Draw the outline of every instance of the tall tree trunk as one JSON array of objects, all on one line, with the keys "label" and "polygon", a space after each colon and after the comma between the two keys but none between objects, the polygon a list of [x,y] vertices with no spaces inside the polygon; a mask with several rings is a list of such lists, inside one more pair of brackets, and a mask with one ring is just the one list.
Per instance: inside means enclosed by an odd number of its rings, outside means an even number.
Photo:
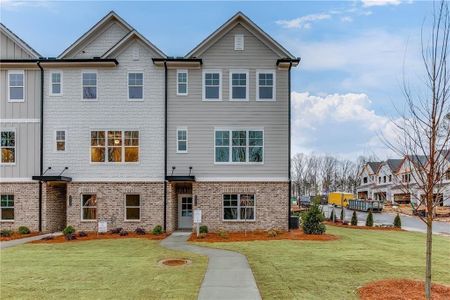
[{"label": "tall tree trunk", "polygon": [[[428,205],[427,214],[427,223],[426,250],[426,267],[425,290],[425,295],[427,300],[431,300],[431,284],[432,284],[431,280],[432,276],[431,272],[432,268],[432,219],[433,221],[432,213],[433,213],[432,209],[432,205]],[[431,201],[428,202],[431,203]]]}]

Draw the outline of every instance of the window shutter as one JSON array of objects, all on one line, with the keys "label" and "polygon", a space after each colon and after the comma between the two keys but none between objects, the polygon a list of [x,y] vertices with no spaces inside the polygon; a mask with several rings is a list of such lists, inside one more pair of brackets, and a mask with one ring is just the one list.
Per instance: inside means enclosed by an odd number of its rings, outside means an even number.
[{"label": "window shutter", "polygon": [[236,34],[234,40],[235,41],[234,50],[244,50],[244,35],[242,34]]}]

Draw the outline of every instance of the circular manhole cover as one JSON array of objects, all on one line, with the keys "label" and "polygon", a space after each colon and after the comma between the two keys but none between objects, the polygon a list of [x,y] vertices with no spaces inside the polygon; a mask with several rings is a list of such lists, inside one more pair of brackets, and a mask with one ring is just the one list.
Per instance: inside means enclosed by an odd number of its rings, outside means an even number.
[{"label": "circular manhole cover", "polygon": [[191,261],[187,259],[175,258],[171,259],[166,259],[159,261],[160,266],[161,265],[173,267],[185,265],[191,264]]}]

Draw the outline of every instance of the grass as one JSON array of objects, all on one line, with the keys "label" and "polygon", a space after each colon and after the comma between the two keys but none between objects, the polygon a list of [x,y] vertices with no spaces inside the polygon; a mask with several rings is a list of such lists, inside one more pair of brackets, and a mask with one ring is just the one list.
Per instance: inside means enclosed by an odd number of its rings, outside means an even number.
[{"label": "grass", "polygon": [[[357,299],[357,287],[375,280],[390,278],[405,278],[423,280],[425,268],[425,235],[420,233],[381,231],[373,231],[341,228],[327,226],[327,233],[334,234],[340,236],[341,240],[326,242],[304,241],[271,241],[224,243],[213,243],[207,245],[212,247],[239,251],[247,256],[262,295],[264,299]],[[434,236],[433,247],[433,282],[446,284],[450,284],[450,241],[449,237]]]},{"label": "grass", "polygon": [[[0,294],[2,299],[14,298],[19,299],[74,299],[142,299],[146,298],[161,299],[196,299],[207,265],[207,258],[195,254],[172,251],[159,246],[157,241],[142,239],[118,239],[116,240],[106,240],[88,241],[59,244],[28,244],[7,249],[1,251],[0,259],[1,267],[0,283],[1,287]],[[165,267],[157,265],[160,259],[176,257],[188,258],[193,261],[192,265],[179,267]]]}]

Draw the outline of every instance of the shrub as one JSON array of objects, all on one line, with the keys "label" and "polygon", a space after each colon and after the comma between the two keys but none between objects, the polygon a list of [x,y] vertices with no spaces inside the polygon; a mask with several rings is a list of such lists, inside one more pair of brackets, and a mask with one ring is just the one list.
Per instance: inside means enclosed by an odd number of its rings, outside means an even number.
[{"label": "shrub", "polygon": [[198,238],[203,239],[208,235],[205,233],[200,233],[198,237]]},{"label": "shrub", "polygon": [[219,229],[218,233],[217,233],[219,237],[220,237],[224,239],[228,239],[228,232],[222,229]]},{"label": "shrub", "polygon": [[398,213],[397,214],[394,220],[394,224],[393,222],[394,227],[399,228],[401,228],[401,219]]},{"label": "shrub", "polygon": [[64,235],[66,240],[71,241],[69,240],[74,240],[76,239],[76,235],[73,233],[69,233]]},{"label": "shrub", "polygon": [[119,227],[111,229],[111,233],[114,234],[119,234],[121,232],[123,228]]},{"label": "shrub", "polygon": [[351,220],[351,225],[353,226],[357,226],[358,221],[357,218],[356,211],[353,211],[352,217]]},{"label": "shrub", "polygon": [[146,233],[145,229],[140,227],[139,227],[135,229],[135,233],[139,235],[145,235]]},{"label": "shrub", "polygon": [[325,233],[326,229],[325,225],[321,223],[325,220],[324,219],[323,216],[319,208],[319,204],[315,203],[314,203],[307,212],[305,212],[302,216],[302,224],[303,232],[306,234],[321,234]]},{"label": "shrub", "polygon": [[203,225],[199,227],[199,233],[206,233],[204,234],[208,233],[208,227],[205,225]]},{"label": "shrub", "polygon": [[128,231],[122,229],[119,233],[120,236],[127,236],[128,235]]},{"label": "shrub", "polygon": [[332,221],[334,220],[334,209],[332,209],[329,217],[329,220]]},{"label": "shrub", "polygon": [[269,229],[267,232],[268,237],[276,237],[278,234],[278,232],[274,229]]},{"label": "shrub", "polygon": [[78,237],[87,237],[88,236],[87,232],[83,231],[79,231],[81,232],[78,232]]},{"label": "shrub", "polygon": [[18,232],[21,234],[30,234],[31,232],[29,228],[25,226],[21,226],[18,228]]},{"label": "shrub", "polygon": [[163,233],[164,232],[162,227],[161,225],[157,225],[153,228],[152,233],[154,235],[159,235]]},{"label": "shrub", "polygon": [[374,222],[373,221],[373,215],[371,210],[370,210],[367,216],[366,222],[366,226],[371,227],[372,227]]},{"label": "shrub", "polygon": [[70,226],[65,227],[63,230],[63,234],[66,236],[70,234],[74,234],[75,232],[75,228],[69,225]]},{"label": "shrub", "polygon": [[12,236],[13,232],[13,231],[8,229],[4,229],[0,231],[0,236],[3,237],[8,237]]}]

